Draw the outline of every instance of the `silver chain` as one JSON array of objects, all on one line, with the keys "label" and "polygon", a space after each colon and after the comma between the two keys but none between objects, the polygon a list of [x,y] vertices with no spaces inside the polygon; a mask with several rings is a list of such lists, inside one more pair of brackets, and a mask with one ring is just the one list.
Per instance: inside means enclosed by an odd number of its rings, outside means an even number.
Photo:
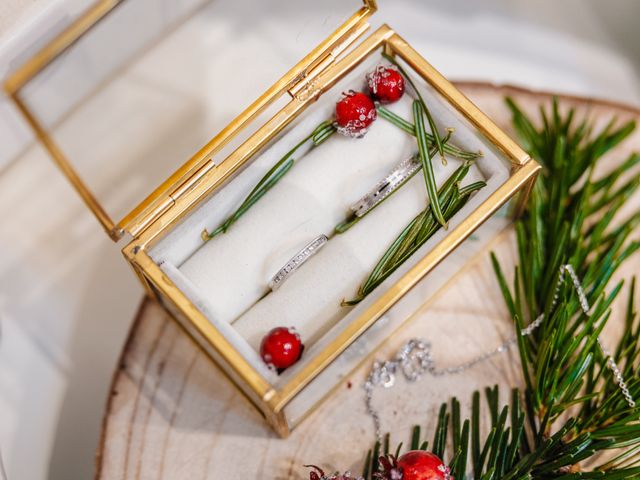
[{"label": "silver chain", "polygon": [[[424,374],[439,377],[452,374],[460,374],[497,355],[506,352],[517,343],[518,336],[514,336],[495,348],[459,365],[442,369],[438,369],[432,356],[431,345],[428,341],[417,339],[411,339],[403,345],[392,360],[383,362],[375,361],[364,385],[366,408],[374,423],[376,439],[382,441],[380,413],[373,407],[373,392],[375,387],[391,388],[395,385],[397,373],[401,373],[407,381],[412,382],[420,380]],[[551,306],[552,310],[557,304],[560,289],[564,283],[565,273],[568,272],[578,296],[579,302],[584,315],[591,316],[591,309],[580,281],[571,264],[567,264],[560,267],[559,276]],[[616,383],[630,408],[634,408],[636,404],[628,388],[621,371],[612,356],[604,346],[599,336],[597,341],[602,354],[607,360],[607,366],[612,373]],[[529,336],[544,322],[544,312],[525,328],[521,330],[521,336]]]}]

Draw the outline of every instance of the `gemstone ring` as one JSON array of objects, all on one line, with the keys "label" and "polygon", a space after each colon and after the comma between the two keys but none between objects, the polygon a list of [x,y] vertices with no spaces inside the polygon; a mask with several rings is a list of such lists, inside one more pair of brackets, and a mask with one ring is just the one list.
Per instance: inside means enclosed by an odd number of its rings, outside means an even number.
[{"label": "gemstone ring", "polygon": [[358,217],[364,216],[384,199],[400,187],[415,173],[421,168],[421,163],[416,155],[399,162],[391,172],[390,172],[365,195],[350,207],[351,211]]},{"label": "gemstone ring", "polygon": [[328,237],[323,234],[315,238],[308,244],[291,258],[272,278],[269,283],[269,288],[273,291],[277,290],[290,275],[299,268],[310,258],[314,255],[328,242]]}]

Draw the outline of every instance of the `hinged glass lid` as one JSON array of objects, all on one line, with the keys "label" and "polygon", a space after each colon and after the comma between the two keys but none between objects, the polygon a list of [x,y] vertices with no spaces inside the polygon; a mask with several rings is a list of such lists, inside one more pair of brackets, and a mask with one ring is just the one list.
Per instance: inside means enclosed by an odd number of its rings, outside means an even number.
[{"label": "hinged glass lid", "polygon": [[214,141],[224,145],[284,93],[292,96],[366,30],[366,18],[376,9],[374,0],[343,1],[330,12],[317,0],[254,2],[246,0],[100,0],[7,78],[4,86],[48,152],[112,238],[116,240],[128,232],[135,236],[162,212],[171,207],[174,193],[189,186],[214,165],[208,154],[198,154],[199,148]]}]

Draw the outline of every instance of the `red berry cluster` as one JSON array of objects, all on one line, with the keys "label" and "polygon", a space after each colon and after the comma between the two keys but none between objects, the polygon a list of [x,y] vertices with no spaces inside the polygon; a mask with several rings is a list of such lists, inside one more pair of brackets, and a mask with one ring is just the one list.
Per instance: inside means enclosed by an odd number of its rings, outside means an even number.
[{"label": "red berry cluster", "polygon": [[391,103],[400,99],[404,93],[405,87],[404,79],[398,71],[391,67],[379,66],[368,75],[369,95],[351,90],[344,93],[342,98],[336,103],[336,122],[338,126],[338,131],[344,135],[357,138],[362,136],[366,133],[369,126],[377,117],[377,113],[374,100],[383,103]]}]

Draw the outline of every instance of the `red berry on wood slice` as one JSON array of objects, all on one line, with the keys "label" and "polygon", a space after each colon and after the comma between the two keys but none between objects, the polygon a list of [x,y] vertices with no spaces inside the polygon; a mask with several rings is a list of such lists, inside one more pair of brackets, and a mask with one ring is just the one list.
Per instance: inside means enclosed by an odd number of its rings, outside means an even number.
[{"label": "red berry on wood slice", "polygon": [[302,353],[303,347],[300,337],[292,328],[278,327],[271,330],[263,339],[261,343],[260,351],[262,359],[269,365],[279,370],[286,369],[298,361]]},{"label": "red berry on wood slice", "polygon": [[399,457],[398,462],[398,466],[402,473],[402,480],[454,480],[451,476],[449,467],[444,464],[441,459],[434,454],[429,452],[417,450],[413,450],[406,453]]},{"label": "red berry on wood slice", "polygon": [[338,132],[344,135],[357,138],[362,136],[367,133],[367,128],[377,117],[377,113],[374,102],[369,96],[361,92],[350,91],[342,94],[344,95],[336,105],[336,122],[338,125]]},{"label": "red berry on wood slice", "polygon": [[445,465],[439,457],[432,453],[420,450],[413,450],[404,454],[397,459],[392,456],[386,456],[380,457],[380,461],[381,471],[375,474],[375,478],[383,480],[454,480],[450,473],[449,467]]},{"label": "red berry on wood slice", "polygon": [[395,69],[391,67],[386,67],[381,65],[368,75],[368,84],[372,97],[376,100],[382,103],[392,103],[400,99],[404,93],[405,89],[405,81],[402,75]]}]

